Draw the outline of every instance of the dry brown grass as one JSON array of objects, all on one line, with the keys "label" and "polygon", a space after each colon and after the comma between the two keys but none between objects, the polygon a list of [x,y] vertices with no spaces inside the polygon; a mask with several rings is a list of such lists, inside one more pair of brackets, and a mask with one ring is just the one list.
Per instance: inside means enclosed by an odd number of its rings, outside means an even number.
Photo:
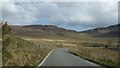
[{"label": "dry brown grass", "polygon": [[[12,58],[8,60],[5,64],[5,66],[35,66],[42,61],[49,51],[47,48],[38,48],[34,50],[33,51],[29,49],[30,50],[19,49],[12,51]],[[45,50],[46,50],[46,51],[45,52]]]},{"label": "dry brown grass", "polygon": [[74,53],[75,53],[81,57],[83,57],[83,58],[91,60],[97,62],[101,64],[110,66],[115,65],[117,65],[119,56],[120,56],[118,51],[117,51],[106,49],[99,47],[87,47],[79,45],[80,46],[74,47],[70,47],[70,50]]},{"label": "dry brown grass", "polygon": [[[0,39],[0,67],[2,67],[2,43]],[[1,38],[0,38],[1,39]]]},{"label": "dry brown grass", "polygon": [[57,44],[57,42],[53,39],[31,39],[25,38],[26,40],[31,42],[37,45],[40,45],[41,48],[50,47],[51,47],[51,48],[56,46]]},{"label": "dry brown grass", "polygon": [[[78,39],[64,38],[38,38],[26,37],[22,37],[25,39],[29,41],[34,43],[34,44],[38,45],[42,48],[48,48],[46,47],[50,48],[49,47],[53,48],[57,47],[58,44],[62,44],[64,48],[65,47],[71,48],[70,49],[71,51],[75,53],[84,58],[97,62],[101,64],[108,65],[108,66],[111,65],[116,65],[118,61],[119,55],[118,56],[118,51],[107,49],[103,48],[104,46],[104,45],[108,44],[108,40],[113,40],[112,43],[116,44],[116,40],[117,42],[118,38],[99,38],[89,37],[82,35],[85,36]],[[95,46],[95,47],[92,46],[96,45]]]},{"label": "dry brown grass", "polygon": [[[38,43],[38,45],[35,43],[33,43],[29,41],[27,41],[23,39],[17,37],[13,37],[12,35],[12,37],[10,36],[11,41],[9,45],[6,49],[8,50],[11,55],[12,56],[8,59],[7,60],[7,61],[2,64],[5,66],[38,66],[39,63],[40,65],[40,63],[49,52],[52,48],[53,47],[47,47],[45,46],[41,47]],[[4,55],[2,55],[3,57],[4,59]]]}]

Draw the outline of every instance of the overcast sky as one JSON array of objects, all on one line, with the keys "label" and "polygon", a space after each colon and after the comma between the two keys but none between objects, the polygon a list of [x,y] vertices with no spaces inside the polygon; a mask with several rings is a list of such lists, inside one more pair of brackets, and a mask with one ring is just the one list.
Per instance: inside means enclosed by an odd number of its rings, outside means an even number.
[{"label": "overcast sky", "polygon": [[0,5],[0,9],[2,12],[1,16],[3,21],[8,21],[9,24],[14,25],[32,25],[36,24],[49,25],[56,25],[65,28],[74,30],[81,31],[88,29],[99,27],[102,27],[117,24],[118,22],[118,3],[116,2],[5,2],[1,4]]}]

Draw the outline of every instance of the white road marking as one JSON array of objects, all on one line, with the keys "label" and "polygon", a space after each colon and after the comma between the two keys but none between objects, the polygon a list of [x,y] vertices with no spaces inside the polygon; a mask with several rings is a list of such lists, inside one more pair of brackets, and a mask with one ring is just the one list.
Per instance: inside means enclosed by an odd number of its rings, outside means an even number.
[{"label": "white road marking", "polygon": [[[39,68],[46,60],[53,51],[55,49],[52,49],[44,59],[38,66],[37,68]],[[99,66],[98,65],[91,62],[87,60],[84,60],[87,62],[95,66]],[[65,50],[68,51],[68,49]]]},{"label": "white road marking", "polygon": [[98,65],[86,60],[85,61],[95,66],[99,66]]},{"label": "white road marking", "polygon": [[65,50],[68,51],[68,49]]},{"label": "white road marking", "polygon": [[53,51],[55,49],[52,49],[42,62],[41,62],[37,68],[41,66],[49,56]]}]

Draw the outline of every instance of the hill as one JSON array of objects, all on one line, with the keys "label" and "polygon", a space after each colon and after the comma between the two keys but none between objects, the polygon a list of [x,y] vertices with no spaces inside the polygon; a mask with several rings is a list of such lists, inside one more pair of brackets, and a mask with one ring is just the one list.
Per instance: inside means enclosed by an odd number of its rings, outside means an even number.
[{"label": "hill", "polygon": [[78,33],[78,32],[73,30],[69,30],[62,28],[52,25],[30,25],[26,26],[11,26],[12,28],[12,33],[10,34],[24,36],[37,37],[77,37]]},{"label": "hill", "polygon": [[38,37],[57,37],[72,38],[78,38],[82,36],[79,34],[86,34],[93,37],[118,37],[118,32],[120,31],[119,26],[120,28],[120,24],[116,24],[118,25],[114,25],[106,27],[102,27],[88,30],[84,31],[78,32],[74,30],[69,30],[59,27],[58,27],[54,25],[34,25],[20,26],[11,26],[12,28],[12,33],[10,34],[23,36]]},{"label": "hill", "polygon": [[86,33],[90,35],[90,36],[99,37],[120,37],[119,35],[120,33],[119,34],[120,30],[120,24],[116,24],[118,25],[114,25],[106,27],[97,28],[93,29],[80,32],[81,33]]}]

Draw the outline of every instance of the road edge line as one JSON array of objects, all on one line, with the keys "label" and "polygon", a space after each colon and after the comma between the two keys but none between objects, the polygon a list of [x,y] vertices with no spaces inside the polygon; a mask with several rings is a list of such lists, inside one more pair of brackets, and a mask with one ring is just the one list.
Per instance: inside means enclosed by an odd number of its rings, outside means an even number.
[{"label": "road edge line", "polygon": [[86,62],[91,64],[95,66],[99,66],[98,65],[85,59]]},{"label": "road edge line", "polygon": [[44,59],[38,66],[37,68],[41,66],[45,61],[48,57],[53,51],[55,49],[52,49]]}]

